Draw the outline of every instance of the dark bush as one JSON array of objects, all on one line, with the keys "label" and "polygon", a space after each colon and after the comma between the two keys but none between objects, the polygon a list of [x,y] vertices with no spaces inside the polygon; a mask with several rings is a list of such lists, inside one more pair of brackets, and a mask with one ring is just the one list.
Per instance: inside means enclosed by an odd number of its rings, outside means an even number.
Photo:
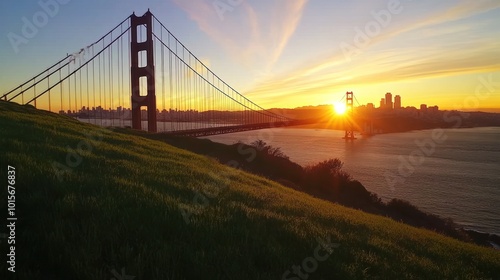
[{"label": "dark bush", "polygon": [[289,160],[289,157],[284,154],[279,147],[273,147],[269,145],[264,141],[259,139],[251,143],[251,146],[255,147],[255,148],[263,154],[272,157],[281,158]]},{"label": "dark bush", "polygon": [[311,166],[304,167],[304,174],[302,184],[305,190],[317,196],[328,200],[351,205],[355,202],[357,204],[369,202],[370,193],[364,188],[360,182],[352,180],[351,176],[346,172],[342,170],[343,164],[339,159],[330,159]]}]

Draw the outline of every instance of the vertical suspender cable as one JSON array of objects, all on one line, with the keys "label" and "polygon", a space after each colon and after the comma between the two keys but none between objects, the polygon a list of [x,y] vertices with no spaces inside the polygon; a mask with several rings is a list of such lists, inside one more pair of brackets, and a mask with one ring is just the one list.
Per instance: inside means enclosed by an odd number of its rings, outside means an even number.
[{"label": "vertical suspender cable", "polygon": [[[124,126],[124,103],[122,102],[124,97],[123,84],[124,83],[123,74],[123,35],[118,42],[118,53],[119,51],[118,58],[118,71],[119,71],[118,75],[119,79],[118,83],[119,101],[119,106],[121,107],[119,118],[120,121],[119,126],[122,127]],[[123,25],[124,24],[120,25],[120,34],[124,33],[123,32]]]},{"label": "vertical suspender cable", "polygon": [[102,86],[101,79],[101,55],[99,55],[98,65],[99,69],[98,74],[98,79],[99,97],[99,112],[100,124],[102,127],[102,113],[103,115],[102,109],[103,111],[102,104],[102,89],[101,84]]},{"label": "vertical suspender cable", "polygon": [[[92,62],[92,83],[93,101],[93,112],[92,116],[94,123],[95,125],[96,123],[97,112],[96,105],[96,96],[95,77],[95,59],[93,59]],[[93,44],[92,46],[92,56],[94,56],[95,55],[94,46]]]},{"label": "vertical suspender cable", "polygon": [[[164,51],[164,47],[160,45],[161,51],[161,56],[162,78],[162,104],[163,108],[161,112],[162,112],[163,122],[163,132],[165,132],[166,128],[166,106],[165,101],[166,103],[165,94],[165,70]],[[160,33],[161,41],[163,41],[163,27],[162,29],[160,25]]]},{"label": "vertical suspender cable", "polygon": [[[131,66],[131,50],[130,43],[132,39],[131,38],[131,31],[129,31],[128,34],[127,47],[128,45],[128,65],[127,71],[130,72]],[[132,90],[130,90],[127,95],[128,100],[130,103],[130,108],[128,112],[131,113],[133,105],[132,102],[131,98],[132,94]],[[127,116],[127,119],[131,118],[131,116],[129,113]],[[131,20],[130,18],[130,26],[132,25]],[[129,80],[129,85],[131,84],[131,80]],[[131,89],[130,85],[129,88]],[[130,73],[129,76],[130,78]]]},{"label": "vertical suspender cable", "polygon": [[70,64],[68,64],[68,102],[69,106],[68,110],[71,111],[71,77],[69,76],[71,72],[70,69]]},{"label": "vertical suspender cable", "polygon": [[[82,110],[84,106],[83,105],[83,101],[82,84],[82,76],[81,72],[82,72],[81,70],[77,72],[79,72],[79,85],[80,101],[81,108]],[[80,63],[79,63],[81,67],[81,60],[80,58]],[[77,106],[77,110],[79,110],[78,108]]]},{"label": "vertical suspender cable", "polygon": [[[113,55],[112,49],[113,51],[113,45],[112,45],[108,47],[109,71],[109,82],[110,90],[110,110],[111,126],[114,126],[114,102],[113,88],[114,90],[113,84],[114,80],[113,71]],[[111,41],[113,41],[113,33],[111,33]]]},{"label": "vertical suspender cable", "polygon": [[51,110],[51,103],[50,88],[50,76],[47,76],[47,84],[49,89],[48,96],[48,106],[50,112]]},{"label": "vertical suspender cable", "polygon": [[74,87],[75,99],[74,97],[75,101],[75,110],[76,114],[78,112],[77,97],[77,76],[75,72],[74,77]]},{"label": "vertical suspender cable", "polygon": [[[102,90],[103,94],[103,113],[104,125],[106,125],[106,121],[107,115],[106,117],[107,104],[107,100],[106,87],[107,89],[106,83],[108,79],[107,80],[106,71],[106,52],[103,52],[102,55],[103,56],[102,63],[103,71],[102,75],[103,82],[103,86]],[[105,50],[104,41],[103,39],[103,50]]]},{"label": "vertical suspender cable", "polygon": [[[36,98],[36,89],[36,84],[34,84],[33,88],[34,90],[34,97]],[[36,99],[35,100],[34,105],[36,109]],[[35,83],[35,78],[33,79],[33,83]]]},{"label": "vertical suspender cable", "polygon": [[[172,117],[173,109],[173,90],[172,67],[172,53],[173,52],[169,51],[169,77],[170,95],[169,93],[170,101],[170,108],[169,113],[170,119],[171,131],[173,131],[174,130],[173,125],[173,115]],[[169,48],[171,48],[170,43],[170,36],[168,33],[168,44]]]},{"label": "vertical suspender cable", "polygon": [[[61,108],[60,111],[64,111],[63,104],[63,82],[60,82],[60,104]],[[61,73],[61,69],[59,69],[59,81],[63,80],[62,79]]]},{"label": "vertical suspender cable", "polygon": [[90,101],[89,94],[90,96],[89,87],[89,69],[88,71],[89,64],[87,64],[86,67],[86,86],[87,104],[87,118],[90,118]]},{"label": "vertical suspender cable", "polygon": [[[179,104],[180,94],[180,73],[181,75],[180,68],[179,59],[175,58],[175,63],[176,85],[176,89],[175,93],[176,97],[176,130],[179,130],[180,120],[181,114],[180,116],[181,111],[180,102]],[[177,41],[176,43],[176,55],[177,53]]]}]

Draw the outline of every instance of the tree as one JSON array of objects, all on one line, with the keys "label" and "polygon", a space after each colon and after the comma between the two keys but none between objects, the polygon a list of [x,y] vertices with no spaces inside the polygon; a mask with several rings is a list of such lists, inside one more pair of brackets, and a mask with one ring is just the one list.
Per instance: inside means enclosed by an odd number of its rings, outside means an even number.
[{"label": "tree", "polygon": [[289,157],[284,154],[279,147],[273,147],[269,145],[264,141],[259,139],[251,143],[250,145],[254,147],[258,150],[266,155],[273,157],[281,158],[285,159],[289,159]]}]

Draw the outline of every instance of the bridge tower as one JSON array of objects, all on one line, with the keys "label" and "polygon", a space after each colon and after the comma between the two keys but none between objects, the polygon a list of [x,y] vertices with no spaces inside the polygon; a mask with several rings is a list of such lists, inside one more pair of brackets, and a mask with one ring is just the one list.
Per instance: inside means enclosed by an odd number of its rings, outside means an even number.
[{"label": "bridge tower", "polygon": [[[155,80],[153,29],[152,21],[153,17],[152,13],[148,10],[143,16],[139,17],[134,14],[131,17],[131,82],[132,94],[131,98],[132,104],[132,128],[138,130],[142,129],[141,120],[141,107],[147,107],[148,132],[157,132],[157,110],[156,103]],[[140,82],[141,77],[146,77],[147,81],[147,91],[141,95]],[[145,41],[139,41],[144,39],[138,37],[138,28],[138,27],[145,28],[146,32],[146,37]],[[139,65],[139,56],[144,57],[143,52],[145,52],[146,60],[145,65]]]},{"label": "bridge tower", "polygon": [[353,92],[347,92],[346,95],[346,114],[347,118],[346,119],[347,123],[345,123],[345,136],[342,138],[348,141],[352,141],[356,139],[354,133],[354,123],[353,116],[354,106],[353,99],[354,101],[354,96]]}]

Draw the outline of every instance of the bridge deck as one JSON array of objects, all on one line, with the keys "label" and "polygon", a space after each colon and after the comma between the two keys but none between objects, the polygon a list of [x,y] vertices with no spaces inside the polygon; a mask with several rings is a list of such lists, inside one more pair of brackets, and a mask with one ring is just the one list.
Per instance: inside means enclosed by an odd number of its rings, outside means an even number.
[{"label": "bridge deck", "polygon": [[196,137],[201,137],[215,135],[248,131],[255,130],[272,128],[301,125],[310,123],[310,121],[304,121],[295,120],[291,121],[277,122],[240,125],[208,128],[196,129],[179,131],[165,132],[160,133],[162,134],[175,136]]}]

